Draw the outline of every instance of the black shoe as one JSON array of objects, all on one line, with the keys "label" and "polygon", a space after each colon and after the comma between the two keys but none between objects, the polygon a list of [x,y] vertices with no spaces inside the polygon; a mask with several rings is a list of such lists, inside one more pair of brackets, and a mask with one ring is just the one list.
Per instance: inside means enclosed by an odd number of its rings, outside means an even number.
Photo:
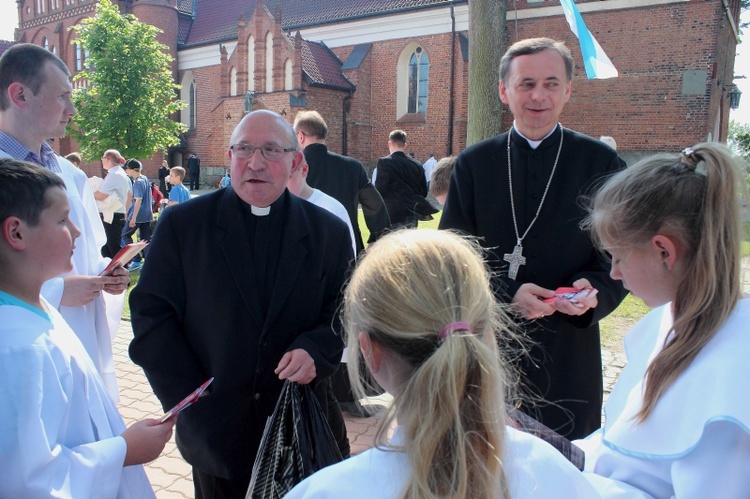
[{"label": "black shoe", "polygon": [[339,402],[339,405],[343,411],[357,418],[368,418],[377,415],[381,408],[379,405],[369,406],[365,406],[356,400],[355,402]]}]

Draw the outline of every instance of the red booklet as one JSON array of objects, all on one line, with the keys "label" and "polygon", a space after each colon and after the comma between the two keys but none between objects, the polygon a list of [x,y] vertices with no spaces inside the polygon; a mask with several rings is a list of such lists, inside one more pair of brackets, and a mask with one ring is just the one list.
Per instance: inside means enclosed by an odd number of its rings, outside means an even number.
[{"label": "red booklet", "polygon": [[138,241],[140,242],[130,243],[125,246],[113,257],[111,261],[99,275],[101,276],[110,275],[114,269],[125,266],[128,263],[141,251],[149,244],[145,241]]},{"label": "red booklet", "polygon": [[211,377],[194,391],[173,407],[161,417],[159,422],[163,423],[171,417],[179,413],[197,401],[215,378]]},{"label": "red booklet", "polygon": [[579,301],[594,295],[597,294],[597,290],[589,287],[581,289],[580,290],[572,287],[560,287],[555,290],[555,296],[543,300],[544,302],[549,303],[553,302],[557,298],[569,301],[575,304],[579,304]]}]

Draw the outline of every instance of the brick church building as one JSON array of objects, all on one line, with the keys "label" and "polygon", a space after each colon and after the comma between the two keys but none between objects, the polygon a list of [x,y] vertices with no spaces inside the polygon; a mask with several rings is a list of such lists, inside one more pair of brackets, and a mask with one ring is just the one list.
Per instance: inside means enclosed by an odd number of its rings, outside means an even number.
[{"label": "brick church building", "polygon": [[[190,129],[168,153],[170,165],[185,164],[189,151],[198,153],[207,183],[215,183],[228,163],[226,151],[233,128],[248,110],[267,109],[279,112],[291,122],[299,110],[317,109],[329,123],[328,148],[357,158],[371,168],[387,151],[387,136],[392,129],[402,128],[409,136],[408,150],[419,160],[459,153],[466,144],[468,88],[468,0],[113,0],[123,11],[163,30],[159,38],[175,59],[173,71],[187,105],[179,117]],[[585,21],[620,73],[616,79],[586,80],[577,40],[567,25],[558,0],[519,0],[507,6],[506,44],[530,37],[546,36],[565,41],[575,58],[573,94],[560,119],[565,126],[595,137],[614,136],[622,156],[629,162],[654,151],[676,151],[702,140],[726,141],[740,7],[739,0],[591,0],[577,3]],[[58,54],[75,74],[85,63],[85,53],[72,44],[69,27],[94,14],[97,0],[17,0],[20,22],[15,41],[43,45]],[[53,144],[63,155],[77,148],[68,137]],[[146,162],[146,175],[153,175],[162,158],[160,153]],[[98,161],[87,164],[88,174],[101,174]],[[503,112],[502,129],[511,126],[510,112]]]}]

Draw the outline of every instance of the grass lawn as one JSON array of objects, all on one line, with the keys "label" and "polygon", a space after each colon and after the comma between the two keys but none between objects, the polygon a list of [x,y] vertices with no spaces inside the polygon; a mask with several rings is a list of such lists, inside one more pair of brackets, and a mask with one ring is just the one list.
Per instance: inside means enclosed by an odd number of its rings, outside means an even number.
[{"label": "grass lawn", "polygon": [[122,316],[124,318],[130,320],[130,316],[129,297],[130,292],[137,283],[140,276],[140,272],[130,272],[130,278],[131,282],[126,292],[127,294],[123,311]]}]

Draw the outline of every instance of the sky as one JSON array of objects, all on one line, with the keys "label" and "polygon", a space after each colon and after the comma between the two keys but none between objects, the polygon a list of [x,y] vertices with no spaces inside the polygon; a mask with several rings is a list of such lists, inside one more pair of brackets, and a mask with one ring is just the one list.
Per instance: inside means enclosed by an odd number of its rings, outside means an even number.
[{"label": "sky", "polygon": [[[740,109],[730,111],[730,118],[741,123],[745,123],[750,124],[750,30],[747,30],[744,43],[738,44],[734,74],[737,76],[745,76],[745,79],[736,79],[735,82],[743,94],[741,98]],[[16,1],[11,0],[0,0],[0,39],[9,40],[13,40],[14,30],[17,25],[18,14]],[[750,22],[750,11],[743,13],[741,22]]]}]

